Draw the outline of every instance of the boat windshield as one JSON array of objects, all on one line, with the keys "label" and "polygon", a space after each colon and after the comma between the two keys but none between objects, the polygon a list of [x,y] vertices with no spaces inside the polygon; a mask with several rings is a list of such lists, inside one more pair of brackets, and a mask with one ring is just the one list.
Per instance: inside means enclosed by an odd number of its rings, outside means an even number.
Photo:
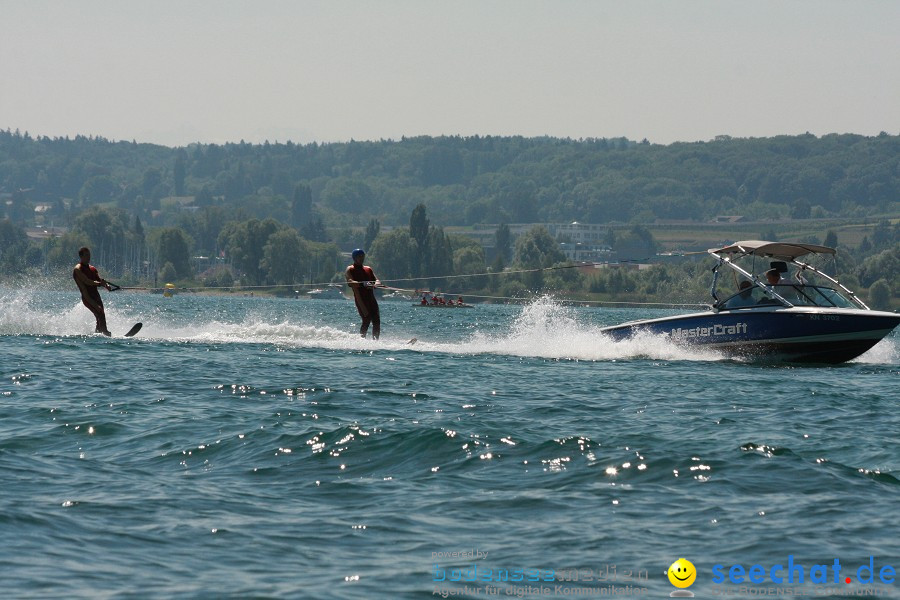
[{"label": "boat windshield", "polygon": [[[818,286],[797,284],[793,285],[781,285],[773,286],[777,293],[795,306],[815,306],[833,308],[859,308],[834,289]],[[756,286],[746,289],[728,298],[720,305],[720,309],[732,309],[747,308],[780,303],[766,295],[761,287]]]}]

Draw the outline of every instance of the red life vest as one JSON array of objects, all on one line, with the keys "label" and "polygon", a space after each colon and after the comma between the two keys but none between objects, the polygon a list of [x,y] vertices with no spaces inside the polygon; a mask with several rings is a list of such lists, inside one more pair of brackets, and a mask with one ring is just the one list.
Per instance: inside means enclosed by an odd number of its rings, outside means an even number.
[{"label": "red life vest", "polygon": [[[79,263],[77,267],[87,278],[93,281],[100,281],[101,279],[95,266],[81,264]],[[98,288],[94,286],[88,286],[79,286],[83,293],[88,295],[91,299],[102,303]],[[73,278],[78,281],[73,272]]]},{"label": "red life vest", "polygon": [[372,269],[368,266],[363,266],[361,267],[354,264],[348,269],[351,278],[355,281],[376,281],[376,277]]}]

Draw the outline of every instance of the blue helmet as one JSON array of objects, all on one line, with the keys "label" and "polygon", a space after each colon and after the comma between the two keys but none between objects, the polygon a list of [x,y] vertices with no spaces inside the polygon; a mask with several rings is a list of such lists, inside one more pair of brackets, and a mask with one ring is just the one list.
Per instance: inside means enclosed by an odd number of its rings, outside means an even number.
[{"label": "blue helmet", "polygon": [[365,251],[360,248],[359,248],[352,250],[351,257],[355,259],[356,257],[361,255],[365,256]]}]

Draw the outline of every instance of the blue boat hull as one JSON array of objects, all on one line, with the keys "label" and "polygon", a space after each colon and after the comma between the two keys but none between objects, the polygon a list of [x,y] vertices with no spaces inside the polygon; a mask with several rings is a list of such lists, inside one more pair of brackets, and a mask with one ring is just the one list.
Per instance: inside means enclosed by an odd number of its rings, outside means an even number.
[{"label": "blue boat hull", "polygon": [[676,343],[710,348],[730,356],[786,362],[812,362],[836,364],[850,360],[864,353],[886,336],[900,323],[900,315],[877,311],[851,310],[825,310],[810,308],[778,308],[773,309],[708,312],[641,321],[601,329],[602,333],[616,340],[626,339],[640,332],[666,336]]}]

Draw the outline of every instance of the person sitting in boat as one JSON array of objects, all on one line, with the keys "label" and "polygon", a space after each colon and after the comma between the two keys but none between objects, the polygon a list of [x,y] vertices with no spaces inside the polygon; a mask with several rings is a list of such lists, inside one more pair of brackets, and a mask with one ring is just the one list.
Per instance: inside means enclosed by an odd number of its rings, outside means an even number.
[{"label": "person sitting in boat", "polygon": [[777,268],[772,268],[765,272],[766,279],[769,285],[778,285],[783,284],[788,285],[792,283],[789,280],[783,277]]},{"label": "person sitting in boat", "polygon": [[736,308],[755,305],[755,302],[752,296],[752,289],[753,285],[751,281],[747,280],[742,280],[739,285],[739,293],[728,301],[728,308]]},{"label": "person sitting in boat", "polygon": [[464,304],[463,299],[460,295],[457,299],[457,305],[461,306],[462,305]]}]

